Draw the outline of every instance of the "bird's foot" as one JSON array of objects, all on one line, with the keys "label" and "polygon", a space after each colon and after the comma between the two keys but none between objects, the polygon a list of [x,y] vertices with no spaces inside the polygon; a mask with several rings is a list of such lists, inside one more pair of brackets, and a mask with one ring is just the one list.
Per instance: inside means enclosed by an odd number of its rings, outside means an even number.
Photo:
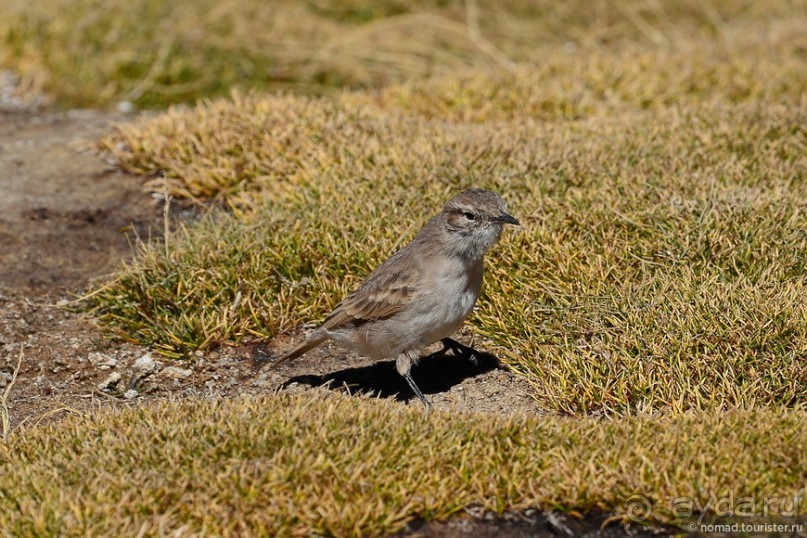
[{"label": "bird's foot", "polygon": [[444,347],[444,351],[450,350],[454,352],[455,355],[466,358],[474,367],[479,368],[479,360],[474,349],[472,347],[466,346],[450,338],[445,338],[440,341]]}]

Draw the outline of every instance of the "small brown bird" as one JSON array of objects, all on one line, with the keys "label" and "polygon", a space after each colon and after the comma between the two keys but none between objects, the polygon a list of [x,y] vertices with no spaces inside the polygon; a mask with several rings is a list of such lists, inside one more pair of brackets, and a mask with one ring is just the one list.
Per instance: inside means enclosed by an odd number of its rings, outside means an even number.
[{"label": "small brown bird", "polygon": [[480,189],[468,189],[448,201],[441,212],[429,220],[413,240],[383,263],[367,277],[358,289],[346,297],[303,344],[280,358],[274,366],[296,358],[329,339],[374,359],[396,357],[396,369],[406,380],[416,395],[428,409],[430,405],[411,376],[411,367],[419,360],[419,351],[433,343],[445,340],[458,329],[474,307],[481,290],[484,256],[500,237],[504,224],[519,225],[518,221],[508,213],[504,200],[494,192]]}]

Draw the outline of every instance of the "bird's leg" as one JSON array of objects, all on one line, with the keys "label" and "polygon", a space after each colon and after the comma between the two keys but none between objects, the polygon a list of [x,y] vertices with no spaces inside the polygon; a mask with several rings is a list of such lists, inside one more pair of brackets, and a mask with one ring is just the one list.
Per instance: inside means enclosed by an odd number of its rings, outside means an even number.
[{"label": "bird's leg", "polygon": [[402,375],[407,382],[414,393],[424,405],[427,413],[431,407],[431,405],[425,397],[422,392],[416,384],[411,375],[411,367],[416,358],[411,352],[404,352],[399,355],[396,360],[396,369],[400,375]]},{"label": "bird's leg", "polygon": [[420,400],[424,405],[426,409],[427,413],[431,409],[431,405],[425,397],[412,378],[411,373],[406,373],[404,377],[413,391]]},{"label": "bird's leg", "polygon": [[475,367],[479,368],[479,362],[474,349],[472,347],[466,346],[450,338],[445,338],[440,341],[444,347],[444,351],[450,349],[457,355],[466,357]]}]

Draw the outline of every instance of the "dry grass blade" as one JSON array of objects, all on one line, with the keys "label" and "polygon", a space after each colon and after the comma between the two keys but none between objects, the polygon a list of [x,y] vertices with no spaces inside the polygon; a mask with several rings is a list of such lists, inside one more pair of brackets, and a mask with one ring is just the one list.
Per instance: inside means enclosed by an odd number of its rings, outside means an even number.
[{"label": "dry grass blade", "polygon": [[16,382],[18,374],[20,370],[23,358],[24,351],[21,347],[17,363],[13,371],[11,379],[9,380],[0,397],[0,424],[2,427],[3,439],[7,439],[11,431],[11,427],[9,405],[9,398],[13,387]]}]

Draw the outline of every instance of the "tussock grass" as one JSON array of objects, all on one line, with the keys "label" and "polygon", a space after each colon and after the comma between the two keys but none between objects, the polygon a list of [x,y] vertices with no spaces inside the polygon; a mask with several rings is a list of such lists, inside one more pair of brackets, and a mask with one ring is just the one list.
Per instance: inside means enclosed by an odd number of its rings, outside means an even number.
[{"label": "tussock grass", "polygon": [[[215,344],[273,335],[322,316],[381,260],[410,238],[425,219],[461,188],[480,185],[506,194],[525,226],[509,234],[491,257],[486,292],[471,323],[494,350],[528,378],[546,408],[557,412],[618,414],[657,410],[678,411],[799,404],[805,400],[807,340],[805,204],[807,185],[804,36],[797,30],[806,17],[800,5],[778,4],[764,14],[742,1],[677,10],[661,4],[670,25],[638,25],[641,2],[622,11],[640,31],[634,34],[615,22],[617,36],[577,56],[548,41],[543,63],[488,77],[478,71],[435,79],[424,85],[404,84],[373,93],[351,93],[322,98],[250,95],[206,102],[120,127],[102,143],[129,171],[154,176],[150,188],[203,203],[215,199],[234,209],[172,237],[171,249],[145,245],[142,255],[89,301],[93,312],[128,338],[154,346],[172,357]],[[572,12],[533,12],[548,26]],[[577,30],[601,20],[592,14]]]},{"label": "tussock grass", "polygon": [[697,41],[689,46],[682,45],[671,51],[635,48],[616,55],[610,50],[596,50],[586,54],[550,55],[538,64],[518,67],[511,71],[466,71],[455,75],[391,86],[378,91],[376,101],[380,108],[397,108],[429,118],[463,122],[520,121],[526,118],[547,121],[610,116],[617,112],[717,103],[725,105],[764,101],[770,103],[797,103],[803,100],[804,89],[807,85],[807,70],[802,45],[794,46],[802,37],[790,23],[782,23],[766,33],[753,34],[743,39],[740,45]]},{"label": "tussock grass", "polygon": [[496,511],[534,507],[625,512],[624,502],[635,494],[649,495],[655,519],[667,521],[682,517],[680,497],[704,507],[717,498],[754,498],[756,513],[765,499],[787,500],[770,506],[770,517],[779,510],[804,513],[805,430],[805,411],[778,409],[613,420],[463,416],[435,413],[425,421],[421,410],[360,398],[306,396],[164,403],[112,413],[96,412],[29,429],[0,445],[0,532],[5,535],[156,535],[177,532],[212,535],[382,535],[398,531],[412,518],[440,519],[473,505]]},{"label": "tussock grass", "polygon": [[153,244],[109,286],[91,298],[94,313],[129,337],[175,356],[212,344],[273,335],[304,322],[321,319],[370,270],[414,234],[423,221],[457,190],[475,184],[505,193],[524,226],[508,233],[490,258],[485,295],[470,322],[491,348],[534,383],[536,399],[558,412],[617,414],[658,410],[679,411],[796,404],[805,400],[807,339],[807,255],[805,106],[704,105],[568,123],[520,122],[478,125],[429,120],[357,105],[353,96],[344,101],[258,96],[215,102],[193,110],[177,110],[124,127],[104,143],[132,170],[150,173],[160,170],[170,190],[199,197],[221,196],[237,207],[236,213],[217,215],[173,238],[169,252]]},{"label": "tussock grass", "polygon": [[[793,55],[780,56],[778,40],[802,42],[800,57],[804,61],[802,28],[806,9],[802,2],[778,0],[761,3],[750,0],[632,0],[615,6],[606,0],[576,0],[559,4],[550,0],[465,1],[455,0],[316,2],[275,1],[270,5],[258,0],[205,0],[167,3],[159,0],[5,0],[0,21],[0,64],[21,75],[21,93],[45,91],[63,104],[99,106],[126,100],[142,106],[162,105],[227,93],[232,86],[262,89],[284,89],[320,93],[336,86],[375,87],[401,80],[470,69],[512,68],[514,61],[544,65],[542,72],[553,78],[570,64],[609,63],[597,57],[603,48],[633,55],[639,46],[644,51],[638,64],[654,68],[668,60],[664,52],[682,48],[708,56],[755,35],[762,47],[723,56],[724,66],[701,72],[679,61],[684,81],[688,72],[696,88],[702,79],[721,75],[736,62],[747,64],[747,55],[767,58],[757,66],[765,70],[765,63],[793,62]],[[650,88],[639,88],[639,97],[647,97]],[[734,90],[740,93],[754,89],[738,86]],[[621,83],[624,91],[637,90]]]}]

